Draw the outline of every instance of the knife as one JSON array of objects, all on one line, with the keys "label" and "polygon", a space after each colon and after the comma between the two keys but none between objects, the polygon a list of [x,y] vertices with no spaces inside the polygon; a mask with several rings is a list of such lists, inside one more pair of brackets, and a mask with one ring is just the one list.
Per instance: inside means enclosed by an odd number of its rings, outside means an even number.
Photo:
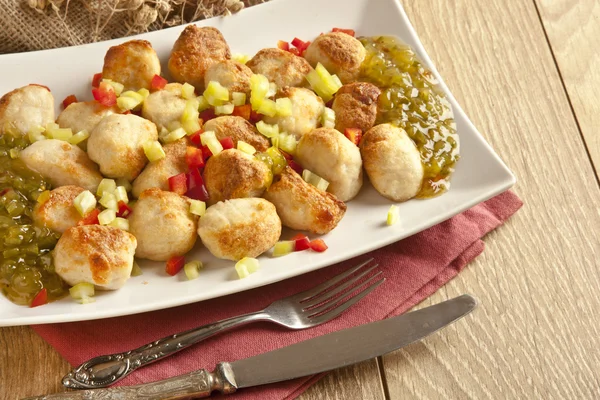
[{"label": "knife", "polygon": [[168,399],[178,400],[207,397],[215,390],[225,394],[233,393],[238,389],[288,380],[340,368],[379,356],[398,349],[423,338],[470,313],[477,306],[477,300],[469,295],[463,295],[456,298],[425,308],[402,315],[327,334],[272,351],[230,363],[226,362],[219,363],[214,371],[199,370],[167,379],[139,385],[58,393],[37,397],[31,397],[25,400],[39,400],[52,399],[77,400],[112,399],[116,400],[135,399],[153,400]]}]

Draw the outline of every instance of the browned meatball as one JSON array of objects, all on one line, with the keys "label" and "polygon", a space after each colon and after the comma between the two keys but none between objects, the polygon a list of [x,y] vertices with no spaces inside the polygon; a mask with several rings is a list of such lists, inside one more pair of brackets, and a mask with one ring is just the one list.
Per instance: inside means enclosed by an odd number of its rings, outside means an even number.
[{"label": "browned meatball", "polygon": [[204,178],[209,196],[209,203],[214,204],[219,201],[235,198],[256,197],[260,197],[271,182],[272,178],[272,173],[265,163],[248,154],[236,149],[228,149],[215,156],[210,157],[207,162],[204,171]]},{"label": "browned meatball", "polygon": [[124,85],[125,90],[137,90],[143,88],[150,89],[152,78],[156,75],[160,75],[161,71],[160,61],[150,42],[143,40],[131,40],[116,46],[111,47],[107,52],[104,59],[104,64],[102,72],[102,78],[109,79]]},{"label": "browned meatball", "polygon": [[234,116],[222,116],[210,120],[205,123],[203,127],[204,131],[214,131],[218,139],[222,139],[226,137],[231,137],[234,143],[234,146],[237,147],[237,142],[241,140],[253,146],[258,151],[265,151],[270,147],[268,139],[261,135],[253,125],[242,117]]},{"label": "browned meatball", "polygon": [[56,232],[62,233],[71,227],[76,225],[82,218],[74,206],[74,199],[86,189],[77,186],[69,185],[61,186],[52,190],[47,200],[36,204],[33,211],[33,219],[38,224],[46,227]]},{"label": "browned meatball", "polygon": [[355,38],[347,34],[340,32],[330,32],[318,36],[308,47],[304,55],[307,61],[314,67],[320,62],[331,74],[336,74],[343,83],[349,83],[355,81],[359,74],[361,65],[366,55],[366,51],[362,43]]},{"label": "browned meatball", "polygon": [[309,63],[303,58],[286,51],[276,48],[261,49],[246,65],[255,73],[265,75],[270,82],[274,82],[280,88],[288,86],[307,86],[308,84],[305,77],[312,69]]},{"label": "browned meatball", "polygon": [[250,77],[253,75],[252,70],[245,65],[235,61],[229,60],[225,60],[211,65],[207,70],[204,79],[205,86],[208,86],[210,81],[217,81],[231,92],[240,92],[248,94],[250,93]]},{"label": "browned meatball", "polygon": [[377,102],[381,93],[380,89],[371,83],[363,82],[356,82],[344,85],[338,90],[333,103],[332,108],[335,112],[335,129],[343,133],[346,128],[358,128],[365,132],[374,126],[377,114]]},{"label": "browned meatball", "polygon": [[187,82],[200,91],[204,89],[204,77],[207,70],[211,65],[231,58],[230,50],[228,45],[220,31],[212,27],[199,27],[195,25],[189,25],[183,31],[175,43],[170,56],[168,64],[169,71],[175,80],[181,83]]},{"label": "browned meatball", "polygon": [[305,181],[294,171],[288,166],[276,179],[265,193],[264,198],[274,204],[283,225],[293,229],[309,231],[318,234],[326,234],[335,228],[344,215],[347,208],[345,204],[330,193],[318,189]]}]

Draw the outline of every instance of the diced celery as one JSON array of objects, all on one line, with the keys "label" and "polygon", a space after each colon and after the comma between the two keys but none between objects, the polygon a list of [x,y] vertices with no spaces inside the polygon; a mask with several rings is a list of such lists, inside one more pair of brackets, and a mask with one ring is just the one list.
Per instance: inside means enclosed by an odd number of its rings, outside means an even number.
[{"label": "diced celery", "polygon": [[253,74],[250,79],[251,95],[257,98],[265,98],[269,90],[270,86],[268,79],[264,75],[258,74]]},{"label": "diced celery", "polygon": [[193,86],[186,82],[182,86],[181,92],[181,96],[185,99],[191,99],[195,98],[195,95],[194,90],[195,90],[194,86]]},{"label": "diced celery", "polygon": [[327,187],[329,186],[329,182],[322,178],[316,174],[306,169],[304,169],[302,174],[302,178],[308,183],[316,187],[321,190],[326,191]]},{"label": "diced celery", "polygon": [[309,82],[313,90],[326,102],[332,99],[334,93],[336,93],[339,88],[331,78],[329,82],[324,81],[316,70],[314,70],[309,72],[306,76],[307,81]]},{"label": "diced celery", "polygon": [[271,117],[275,116],[277,112],[276,108],[276,104],[275,101],[265,98],[262,102],[257,111],[259,113]]},{"label": "diced celery", "polygon": [[69,143],[74,144],[72,145],[77,145],[85,140],[89,138],[90,134],[86,129],[80,131],[75,134],[69,139]]},{"label": "diced celery", "polygon": [[29,132],[28,131],[28,136],[30,143],[33,143],[37,141],[47,139],[44,135],[45,129],[44,127],[38,125],[31,128]]},{"label": "diced celery", "polygon": [[144,153],[150,162],[155,162],[166,157],[164,150],[161,145],[158,141],[148,141],[143,144]]},{"label": "diced celery", "polygon": [[137,91],[138,95],[139,94],[143,97],[143,101],[144,100],[148,97],[150,93],[148,89],[144,88],[142,88]]},{"label": "diced celery", "polygon": [[166,132],[163,132],[161,129],[161,135],[165,136],[169,134],[168,133],[182,127],[181,122],[179,121],[173,120],[168,123],[166,127]]},{"label": "diced celery", "polygon": [[211,107],[210,106],[210,105],[204,96],[200,96],[196,97],[196,99],[198,102],[198,111],[203,111]]},{"label": "diced celery", "polygon": [[274,82],[270,82],[269,85],[269,89],[265,97],[270,98],[274,96],[277,92],[277,86]]},{"label": "diced celery", "polygon": [[73,135],[72,130],[69,128],[56,128],[58,129],[54,129],[48,130],[46,132],[47,136],[52,139],[56,139],[65,141],[69,141],[69,140]]},{"label": "diced celery", "polygon": [[183,112],[181,118],[181,122],[183,122],[191,120],[195,120],[197,121],[199,117],[199,112],[198,110],[199,106],[199,102],[196,98],[192,98],[187,101]]},{"label": "diced celery", "polygon": [[223,147],[217,138],[214,131],[206,131],[200,135],[202,145],[206,145],[209,149],[213,155],[216,155],[223,151]]},{"label": "diced celery", "polygon": [[117,98],[117,103],[118,107],[122,110],[131,110],[141,104],[141,101],[139,101],[131,97],[122,96]]},{"label": "diced celery", "polygon": [[193,120],[189,120],[182,123],[182,128],[187,132],[185,133],[189,136],[193,134],[201,129],[200,121],[197,119]]},{"label": "diced celery", "polygon": [[129,222],[126,218],[116,217],[113,221],[108,224],[108,225],[125,231],[129,231]]},{"label": "diced celery", "polygon": [[206,203],[202,201],[198,200],[191,200],[190,203],[190,213],[201,217],[205,214],[206,210]]},{"label": "diced celery", "polygon": [[269,125],[262,121],[258,121],[256,125],[257,130],[262,134],[268,138],[276,137],[279,133],[279,128],[277,124]]},{"label": "diced celery", "polygon": [[240,279],[242,279],[257,271],[259,268],[259,262],[256,258],[244,257],[235,264],[235,268],[237,273]]},{"label": "diced celery", "polygon": [[60,128],[60,126],[54,122],[48,122],[45,127],[45,131],[48,131],[58,129]]},{"label": "diced celery", "polygon": [[280,241],[275,244],[273,252],[273,256],[276,257],[286,255],[294,251],[295,245],[295,241]]},{"label": "diced celery", "polygon": [[186,136],[187,132],[182,128],[178,128],[173,131],[169,132],[166,136],[162,137],[163,142],[167,143],[174,142]]},{"label": "diced celery", "polygon": [[115,220],[116,216],[116,214],[115,210],[111,209],[106,209],[98,214],[98,220],[101,226],[102,225],[108,225]]},{"label": "diced celery", "polygon": [[261,107],[262,103],[265,99],[265,97],[255,96],[253,92],[250,97],[250,103],[253,111],[256,111]]},{"label": "diced celery", "polygon": [[206,99],[208,103],[214,106],[216,105],[220,105],[224,102],[229,101],[229,93],[228,89],[222,86],[219,82],[215,81],[210,81],[203,94]]},{"label": "diced celery", "polygon": [[113,81],[109,79],[102,79],[102,82],[108,83],[109,85],[113,87],[114,90],[116,95],[119,96],[122,92],[124,89],[124,85],[118,82]]},{"label": "diced celery", "polygon": [[114,192],[115,197],[117,201],[117,203],[121,201],[125,203],[126,204],[130,203],[129,202],[127,191],[125,187],[123,186],[117,186]]},{"label": "diced celery", "polygon": [[110,210],[117,211],[118,209],[118,204],[116,198],[116,197],[113,193],[106,191],[105,191],[99,201],[99,203],[107,209],[112,209]]},{"label": "diced celery", "polygon": [[139,104],[143,102],[144,100],[144,96],[138,92],[134,91],[126,91],[120,95],[120,97],[129,98],[136,100],[138,103]]},{"label": "diced celery", "polygon": [[87,215],[91,211],[95,208],[97,203],[96,198],[89,190],[85,190],[78,195],[74,200],[74,205],[77,210],[82,217]]},{"label": "diced celery", "polygon": [[335,126],[335,112],[332,108],[325,107],[321,117],[322,126],[326,128],[334,128]]},{"label": "diced celery", "polygon": [[134,261],[132,267],[131,276],[139,276],[143,274],[143,272],[139,265],[138,265],[136,261]]},{"label": "diced celery", "polygon": [[290,99],[288,98],[280,98],[276,100],[276,111],[279,116],[288,116],[292,115],[292,103]]},{"label": "diced celery", "polygon": [[331,77],[333,80],[336,86],[338,86],[338,89],[342,87],[340,86],[344,86],[343,85],[340,79],[337,75],[333,74],[335,75],[331,75]]},{"label": "diced celery", "polygon": [[234,104],[228,103],[230,104],[219,105],[221,106],[215,106],[215,114],[218,115],[229,115],[233,113],[234,108]]},{"label": "diced celery", "polygon": [[271,140],[272,147],[277,148],[279,148],[279,135],[272,137]]},{"label": "diced celery", "polygon": [[49,190],[45,190],[39,194],[36,200],[39,203],[43,203],[49,199],[50,197],[50,192]]},{"label": "diced celery", "polygon": [[116,181],[116,185],[119,186],[123,186],[126,190],[128,192],[132,190],[132,186],[130,182],[127,179],[123,178],[118,178]]},{"label": "diced celery", "polygon": [[97,194],[98,196],[102,196],[104,192],[107,192],[112,193],[115,191],[116,187],[116,182],[112,179],[110,179],[104,178],[100,183],[97,190]]},{"label": "diced celery", "polygon": [[237,149],[251,155],[253,155],[256,153],[256,149],[251,145],[243,141],[239,140],[238,139],[237,145]]},{"label": "diced celery", "polygon": [[69,289],[70,297],[76,300],[80,300],[93,298],[95,294],[95,288],[93,284],[85,282],[82,282],[75,285]]},{"label": "diced celery", "polygon": [[184,266],[184,272],[189,281],[190,280],[197,279],[199,276],[199,272],[203,267],[203,266],[202,262],[198,261],[193,261],[186,263]]},{"label": "diced celery", "polygon": [[283,132],[279,134],[279,148],[288,153],[292,155],[294,155],[296,150],[297,145],[297,141],[294,135],[288,134],[284,132]]},{"label": "diced celery", "polygon": [[234,53],[232,56],[232,60],[244,64],[246,64],[249,59],[250,61],[250,56],[245,54],[238,53]]},{"label": "diced celery", "polygon": [[397,223],[399,219],[399,209],[396,205],[392,205],[388,211],[387,214],[387,225],[391,226]]},{"label": "diced celery", "polygon": [[333,77],[326,69],[321,63],[318,63],[315,69],[324,86],[333,94],[337,92],[342,85],[339,79],[334,79]]},{"label": "diced celery", "polygon": [[234,106],[240,106],[245,104],[246,102],[246,95],[245,93],[237,92],[233,92],[232,95],[232,101]]}]

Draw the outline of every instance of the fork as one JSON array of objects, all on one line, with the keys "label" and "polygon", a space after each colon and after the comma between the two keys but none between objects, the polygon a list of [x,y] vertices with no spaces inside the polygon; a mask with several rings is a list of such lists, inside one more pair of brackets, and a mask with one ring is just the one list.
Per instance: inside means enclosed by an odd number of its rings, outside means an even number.
[{"label": "fork", "polygon": [[263,310],[226,319],[166,337],[126,352],[96,357],[85,362],[63,377],[62,384],[71,389],[94,389],[108,386],[120,380],[134,371],[150,363],[160,360],[214,335],[244,324],[260,321],[269,321],[291,329],[301,329],[310,328],[332,320],[356,303],[385,281],[385,277],[377,280],[383,272],[378,271],[366,278],[379,264],[369,266],[373,260],[372,258],[310,289],[273,302]]}]

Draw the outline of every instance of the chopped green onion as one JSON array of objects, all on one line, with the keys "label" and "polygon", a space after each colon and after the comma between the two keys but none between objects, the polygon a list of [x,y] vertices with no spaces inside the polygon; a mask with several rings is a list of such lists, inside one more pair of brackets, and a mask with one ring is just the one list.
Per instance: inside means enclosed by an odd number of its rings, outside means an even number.
[{"label": "chopped green onion", "polygon": [[257,271],[259,268],[259,262],[256,258],[244,257],[235,264],[235,268],[237,273],[240,279],[242,279]]},{"label": "chopped green onion", "polygon": [[166,155],[162,146],[158,141],[149,141],[143,144],[144,153],[150,162],[154,162],[159,160],[165,158]]},{"label": "chopped green onion", "polygon": [[233,92],[232,95],[233,106],[241,106],[245,104],[246,102],[246,95],[245,93],[237,92]]},{"label": "chopped green onion", "polygon": [[294,251],[295,245],[295,241],[280,241],[275,244],[273,252],[273,256],[276,257],[286,255]]},{"label": "chopped green onion", "polygon": [[198,278],[199,276],[199,272],[203,267],[203,266],[202,262],[198,261],[193,261],[186,263],[184,266],[184,270],[185,274],[188,279],[189,280],[193,280]]},{"label": "chopped green onion", "polygon": [[237,145],[237,149],[243,152],[248,154],[253,155],[256,153],[256,149],[251,145],[243,141],[239,140],[238,139]]},{"label": "chopped green onion", "polygon": [[198,200],[191,200],[190,205],[190,213],[197,215],[201,217],[205,214],[206,210],[206,203],[202,201]]},{"label": "chopped green onion", "polygon": [[99,213],[98,218],[100,225],[108,225],[116,219],[116,214],[115,210],[111,209],[107,209]]},{"label": "chopped green onion", "polygon": [[102,196],[104,192],[107,192],[112,193],[115,191],[116,187],[116,182],[112,179],[110,179],[104,178],[100,183],[97,190],[97,194],[98,196]]},{"label": "chopped green onion", "polygon": [[74,205],[77,210],[82,217],[86,216],[87,214],[95,208],[97,203],[96,198],[89,190],[85,190],[78,195],[74,200]]},{"label": "chopped green onion", "polygon": [[80,131],[75,134],[68,140],[70,144],[77,145],[85,140],[89,138],[90,134],[86,129]]},{"label": "chopped green onion", "polygon": [[391,226],[397,223],[399,219],[399,209],[396,205],[392,205],[388,211],[387,214],[387,225]]}]

